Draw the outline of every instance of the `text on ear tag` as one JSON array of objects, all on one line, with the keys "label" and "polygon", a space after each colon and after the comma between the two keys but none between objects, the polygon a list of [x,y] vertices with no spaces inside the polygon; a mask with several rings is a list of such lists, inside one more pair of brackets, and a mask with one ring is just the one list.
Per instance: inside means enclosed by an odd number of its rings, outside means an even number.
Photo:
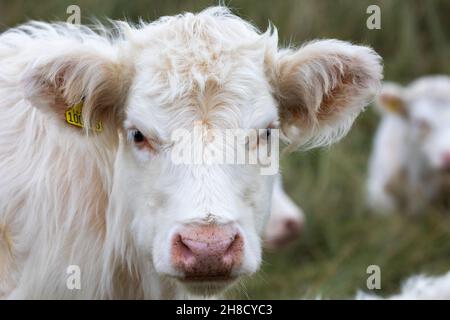
[{"label": "text on ear tag", "polygon": [[[82,117],[83,100],[71,107],[65,112],[66,122],[71,125],[78,126],[76,127],[84,128]],[[94,129],[95,131],[100,132],[103,130],[102,122],[99,121],[96,125]]]}]

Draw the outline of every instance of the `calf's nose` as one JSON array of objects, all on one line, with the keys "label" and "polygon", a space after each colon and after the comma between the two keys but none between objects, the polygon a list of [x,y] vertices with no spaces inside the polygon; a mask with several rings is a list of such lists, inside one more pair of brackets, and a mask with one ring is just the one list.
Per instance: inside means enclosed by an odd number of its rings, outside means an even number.
[{"label": "calf's nose", "polygon": [[[272,237],[268,239],[266,243],[266,247],[270,249],[280,249],[287,246],[292,243],[298,238],[299,238],[303,228],[303,223],[301,220],[293,218],[286,218],[281,221],[277,231]],[[271,228],[270,224],[268,227]]]},{"label": "calf's nose", "polygon": [[286,231],[289,235],[293,237],[297,237],[299,234],[301,230],[302,226],[301,221],[297,220],[298,219],[288,218],[284,223],[284,227]]},{"label": "calf's nose", "polygon": [[184,227],[174,236],[172,244],[172,263],[177,269],[183,273],[185,280],[224,280],[229,278],[233,267],[241,263],[243,251],[243,239],[237,230],[231,225],[193,225]]}]

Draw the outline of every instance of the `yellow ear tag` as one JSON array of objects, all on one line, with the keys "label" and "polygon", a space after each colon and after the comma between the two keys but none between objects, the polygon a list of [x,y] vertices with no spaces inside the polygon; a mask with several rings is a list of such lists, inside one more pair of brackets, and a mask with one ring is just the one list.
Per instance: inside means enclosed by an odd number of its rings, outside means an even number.
[{"label": "yellow ear tag", "polygon": [[398,113],[401,109],[401,102],[397,99],[389,99],[386,104],[386,108],[391,112]]},{"label": "yellow ear tag", "polygon": [[[82,117],[82,113],[83,103],[82,101],[70,107],[70,108],[65,112],[66,122],[71,125],[78,126],[76,127],[84,128]],[[95,131],[100,132],[103,130],[102,122],[99,121],[96,125],[94,129]]]}]

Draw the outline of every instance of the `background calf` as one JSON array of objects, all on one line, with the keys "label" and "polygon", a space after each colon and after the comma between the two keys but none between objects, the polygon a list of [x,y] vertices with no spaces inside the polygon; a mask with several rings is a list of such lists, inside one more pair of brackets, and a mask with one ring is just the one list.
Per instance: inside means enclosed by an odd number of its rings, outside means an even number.
[{"label": "background calf", "polygon": [[378,106],[382,116],[382,120],[376,133],[370,162],[368,183],[369,201],[374,210],[381,212],[404,208],[411,212],[419,212],[426,205],[431,203],[448,206],[450,195],[450,78],[446,76],[429,76],[417,80],[405,87],[391,83],[385,84],[378,100]]}]

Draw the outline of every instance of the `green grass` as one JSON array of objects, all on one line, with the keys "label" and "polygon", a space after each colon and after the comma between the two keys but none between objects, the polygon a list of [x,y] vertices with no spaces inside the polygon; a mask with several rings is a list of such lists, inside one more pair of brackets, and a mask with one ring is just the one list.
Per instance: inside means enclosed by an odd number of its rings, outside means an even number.
[{"label": "green grass", "polygon": [[381,289],[371,293],[384,295],[397,292],[402,282],[409,276],[419,273],[438,275],[450,270],[450,212],[440,212],[431,208],[421,215],[411,216],[400,212],[390,215],[377,215],[369,212],[365,204],[365,182],[367,167],[367,161],[370,151],[370,136],[378,120],[370,110],[361,116],[351,133],[339,144],[329,149],[291,155],[283,162],[285,181],[289,194],[304,208],[306,215],[306,226],[305,233],[292,247],[280,252],[267,252],[264,257],[263,267],[260,273],[229,293],[229,297],[240,298],[280,299],[299,298],[352,298],[358,289],[366,290],[367,270],[368,265],[378,265],[381,269]]},{"label": "green grass", "polygon": [[318,296],[329,299],[334,298],[351,298],[358,289],[365,289],[367,277],[366,270],[369,265],[379,265],[381,269],[381,281],[382,289],[375,293],[383,295],[398,292],[401,282],[408,276],[419,273],[434,274],[441,274],[450,270],[450,216],[432,214],[414,218],[398,215],[390,217],[374,217],[366,214],[356,217],[330,212],[320,214],[313,212],[307,216],[308,222],[306,233],[298,243],[283,252],[266,254],[261,272],[253,278],[245,281],[244,285],[230,293],[231,297],[262,299],[314,298]]}]

